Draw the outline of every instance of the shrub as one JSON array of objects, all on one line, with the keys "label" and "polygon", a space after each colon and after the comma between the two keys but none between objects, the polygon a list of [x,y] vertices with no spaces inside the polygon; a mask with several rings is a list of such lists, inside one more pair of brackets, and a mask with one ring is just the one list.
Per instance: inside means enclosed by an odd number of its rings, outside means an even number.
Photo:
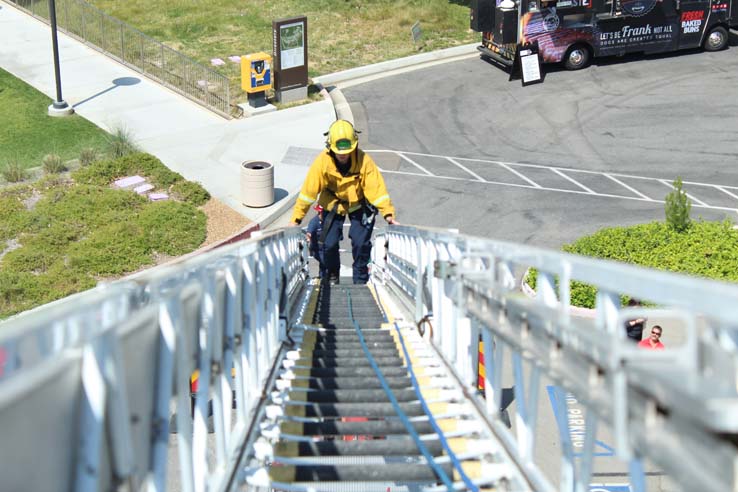
[{"label": "shrub", "polygon": [[72,177],[76,183],[98,186],[109,186],[114,180],[129,174],[126,167],[127,163],[117,159],[105,159],[93,163],[72,173]]},{"label": "shrub", "polygon": [[89,165],[98,160],[99,155],[96,149],[91,147],[87,147],[82,149],[80,153],[79,160],[81,166],[85,167]]},{"label": "shrub", "polygon": [[48,174],[58,174],[67,170],[63,163],[61,157],[57,154],[48,154],[42,159],[43,167],[44,171]]},{"label": "shrub", "polygon": [[152,155],[138,152],[134,152],[115,159],[108,159],[95,162],[88,166],[75,171],[72,176],[77,183],[101,186],[108,186],[116,179],[137,174],[147,177],[153,185],[159,188],[167,189],[174,184],[184,179],[181,175],[168,169],[159,159]]},{"label": "shrub", "polygon": [[138,223],[145,232],[148,243],[152,251],[169,255],[180,255],[192,251],[205,241],[206,234],[206,217],[204,213],[189,204],[173,201],[162,201],[152,203],[140,213]]},{"label": "shrub", "polygon": [[[592,257],[617,261],[663,270],[704,277],[716,280],[738,282],[738,231],[734,229],[732,222],[726,220],[722,222],[710,222],[702,221],[694,222],[689,229],[682,233],[678,233],[667,223],[655,222],[628,227],[606,228],[563,247],[566,252]],[[590,285],[572,282],[571,289],[571,301],[573,305],[591,308],[595,305],[596,289]],[[535,287],[536,272],[532,270],[527,279],[530,286]],[[623,296],[621,300],[625,304],[629,298]]]},{"label": "shrub", "polygon": [[183,176],[169,169],[156,157],[150,154],[140,153],[132,153],[119,159],[120,165],[128,169],[130,174],[139,174],[147,177],[157,188],[167,189],[175,183],[184,180]]},{"label": "shrub", "polygon": [[210,194],[199,183],[183,180],[174,184],[171,189],[171,192],[175,198],[188,203],[194,206],[200,206],[206,203],[210,198]]},{"label": "shrub", "polygon": [[687,195],[682,189],[682,181],[679,176],[673,183],[674,190],[667,195],[665,199],[665,212],[667,224],[676,232],[685,232],[690,226],[691,221],[690,216],[691,204]]},{"label": "shrub", "polygon": [[43,284],[41,277],[29,272],[18,272],[3,268],[0,271],[0,313],[3,317],[18,313],[42,303],[38,301],[43,297],[43,293],[46,288]]},{"label": "shrub", "polygon": [[137,147],[134,143],[132,134],[126,129],[122,127],[118,127],[112,130],[114,131],[106,137],[107,145],[107,150],[110,157],[114,159],[124,156],[130,153],[138,151]]},{"label": "shrub", "polygon": [[143,230],[134,220],[110,224],[96,229],[85,238],[70,245],[67,261],[70,268],[97,276],[107,276],[120,275],[134,271],[143,266],[152,264],[151,249],[148,244]]},{"label": "shrub", "polygon": [[11,183],[17,183],[27,179],[28,173],[18,160],[9,160],[4,166],[1,173],[5,180]]},{"label": "shrub", "polygon": [[11,196],[0,196],[0,251],[4,250],[4,243],[9,239],[13,239],[22,231],[26,228],[30,219],[30,215],[21,199]]},{"label": "shrub", "polygon": [[50,189],[37,204],[35,210],[36,219],[40,228],[57,223],[65,224],[69,227],[83,226],[91,229],[104,226],[114,222],[124,221],[148,202],[146,198],[127,191],[82,185]]}]

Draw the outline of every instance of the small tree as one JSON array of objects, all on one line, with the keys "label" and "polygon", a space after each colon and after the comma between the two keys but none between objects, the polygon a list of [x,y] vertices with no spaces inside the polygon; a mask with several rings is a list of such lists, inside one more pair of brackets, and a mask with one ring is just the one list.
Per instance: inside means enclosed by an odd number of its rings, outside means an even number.
[{"label": "small tree", "polygon": [[668,194],[665,199],[665,208],[666,222],[671,228],[677,232],[685,232],[690,226],[691,221],[690,217],[691,203],[686,193],[682,189],[682,181],[679,176],[673,183],[673,191]]}]

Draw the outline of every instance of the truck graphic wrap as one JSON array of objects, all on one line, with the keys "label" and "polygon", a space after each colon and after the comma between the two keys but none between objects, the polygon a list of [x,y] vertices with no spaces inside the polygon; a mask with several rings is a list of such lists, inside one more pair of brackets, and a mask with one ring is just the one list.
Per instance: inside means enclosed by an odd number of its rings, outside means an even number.
[{"label": "truck graphic wrap", "polygon": [[593,57],[639,52],[649,54],[701,47],[708,51],[718,51],[728,47],[728,28],[738,28],[738,0],[471,0],[472,28],[482,33],[482,45],[478,47],[483,57],[507,66],[512,66],[517,47],[536,42],[542,62],[564,62],[565,67],[572,70],[584,68]]},{"label": "truck graphic wrap", "polygon": [[537,41],[543,62],[560,62],[571,45],[578,43],[592,45],[593,37],[592,25],[584,22],[579,19],[562,19],[559,15],[556,8],[546,8],[539,11],[526,13],[521,20],[523,27],[522,43]]}]

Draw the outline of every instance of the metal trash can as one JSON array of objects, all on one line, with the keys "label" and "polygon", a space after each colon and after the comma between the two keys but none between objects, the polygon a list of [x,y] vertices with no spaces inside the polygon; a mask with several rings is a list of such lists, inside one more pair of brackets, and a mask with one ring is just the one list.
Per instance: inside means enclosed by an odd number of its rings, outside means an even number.
[{"label": "metal trash can", "polygon": [[245,206],[252,207],[265,207],[274,204],[274,166],[270,163],[262,161],[247,161],[242,164],[241,173],[241,184],[242,202]]}]

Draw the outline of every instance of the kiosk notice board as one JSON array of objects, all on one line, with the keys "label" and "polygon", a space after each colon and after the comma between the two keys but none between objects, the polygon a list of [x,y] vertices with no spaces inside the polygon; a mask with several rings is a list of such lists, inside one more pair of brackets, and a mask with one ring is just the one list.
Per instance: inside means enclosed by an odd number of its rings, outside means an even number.
[{"label": "kiosk notice board", "polygon": [[510,74],[510,81],[520,78],[523,86],[543,82],[543,76],[540,59],[539,50],[537,42],[521,45],[517,45],[514,60]]}]

